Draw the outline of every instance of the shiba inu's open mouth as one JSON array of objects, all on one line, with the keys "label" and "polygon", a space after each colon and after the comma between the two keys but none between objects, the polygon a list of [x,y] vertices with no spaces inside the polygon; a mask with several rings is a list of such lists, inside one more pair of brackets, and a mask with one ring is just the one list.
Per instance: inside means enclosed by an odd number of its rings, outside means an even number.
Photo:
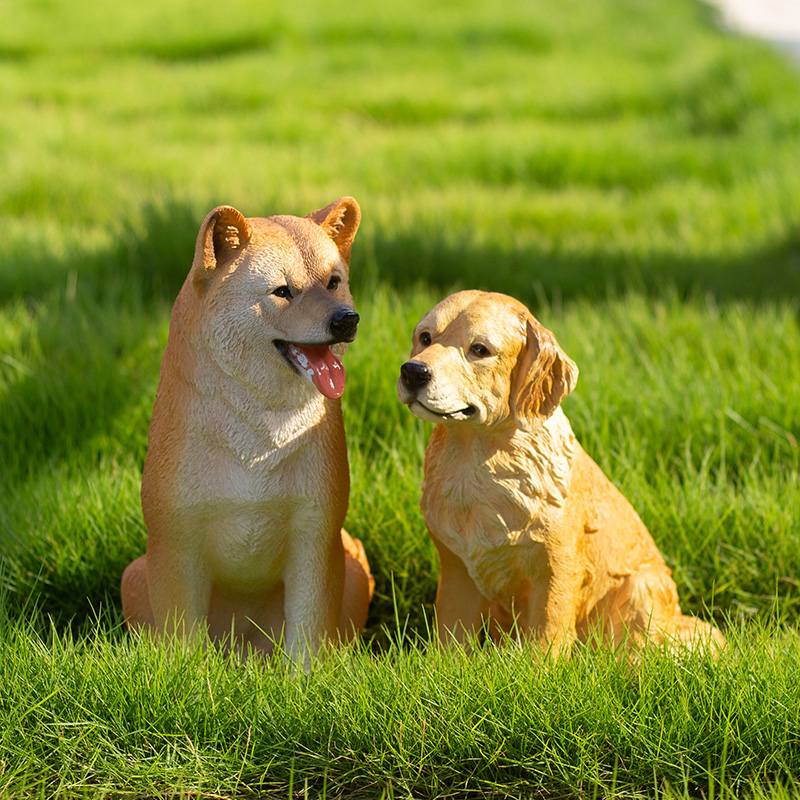
[{"label": "shiba inu's open mouth", "polygon": [[306,378],[325,396],[332,399],[339,398],[343,394],[346,376],[343,364],[328,345],[317,346],[296,344],[284,341],[276,340],[275,345],[293,368]]}]

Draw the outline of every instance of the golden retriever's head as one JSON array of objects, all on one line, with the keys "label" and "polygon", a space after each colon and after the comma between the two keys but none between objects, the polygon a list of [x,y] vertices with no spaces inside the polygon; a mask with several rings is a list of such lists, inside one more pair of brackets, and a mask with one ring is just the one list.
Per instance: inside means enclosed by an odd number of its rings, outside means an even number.
[{"label": "golden retriever's head", "polygon": [[225,371],[242,382],[256,387],[276,383],[276,371],[290,383],[294,374],[306,378],[328,397],[339,397],[344,387],[344,372],[340,360],[348,343],[355,338],[359,316],[352,308],[353,302],[348,283],[351,248],[360,220],[360,208],[353,198],[345,197],[306,217],[284,216],[245,219],[237,209],[224,205],[210,212],[200,229],[189,284],[197,305],[198,329],[206,350]]},{"label": "golden retriever's head", "polygon": [[403,364],[397,386],[399,399],[419,418],[439,423],[456,423],[487,427],[512,420],[522,429],[531,430],[541,424],[574,388],[579,369],[558,345],[553,334],[542,326],[521,302],[501,294],[465,290],[449,296],[425,315],[415,328],[411,358]]}]

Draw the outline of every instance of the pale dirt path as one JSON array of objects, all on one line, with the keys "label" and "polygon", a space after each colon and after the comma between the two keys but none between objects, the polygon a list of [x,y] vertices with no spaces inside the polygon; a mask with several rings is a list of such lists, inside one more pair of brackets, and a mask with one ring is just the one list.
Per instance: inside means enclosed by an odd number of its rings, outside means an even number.
[{"label": "pale dirt path", "polygon": [[770,41],[778,48],[785,51],[796,63],[800,64],[800,0],[709,0],[710,4],[720,8],[723,22],[729,28],[743,33],[760,37]]}]

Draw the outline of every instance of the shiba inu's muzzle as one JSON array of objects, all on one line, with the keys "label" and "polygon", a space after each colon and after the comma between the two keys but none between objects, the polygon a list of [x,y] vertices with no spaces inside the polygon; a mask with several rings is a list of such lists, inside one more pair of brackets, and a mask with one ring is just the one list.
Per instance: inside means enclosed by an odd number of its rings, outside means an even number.
[{"label": "shiba inu's muzzle", "polygon": [[275,345],[293,368],[312,383],[324,396],[334,399],[341,397],[344,390],[346,374],[343,364],[331,348],[332,344],[351,342],[355,339],[360,318],[357,312],[345,305],[331,315],[328,326],[331,337],[329,341],[324,343],[295,343],[276,340]]}]

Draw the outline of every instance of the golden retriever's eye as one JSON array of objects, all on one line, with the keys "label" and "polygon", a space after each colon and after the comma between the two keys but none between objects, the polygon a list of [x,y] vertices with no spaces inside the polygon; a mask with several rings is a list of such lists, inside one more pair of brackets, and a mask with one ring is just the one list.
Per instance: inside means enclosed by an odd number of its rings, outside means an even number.
[{"label": "golden retriever's eye", "polygon": [[337,276],[333,276],[330,280],[327,287],[328,291],[336,291],[341,283],[341,279]]},{"label": "golden retriever's eye", "polygon": [[284,285],[277,288],[272,292],[272,294],[281,298],[286,298],[291,299],[292,295],[291,291],[288,286]]},{"label": "golden retriever's eye", "polygon": [[490,351],[483,344],[476,343],[471,346],[470,351],[473,354],[481,358],[486,357],[490,355]]},{"label": "golden retriever's eye", "polygon": [[420,344],[426,347],[431,344],[431,335],[427,332],[422,332],[419,337]]}]

